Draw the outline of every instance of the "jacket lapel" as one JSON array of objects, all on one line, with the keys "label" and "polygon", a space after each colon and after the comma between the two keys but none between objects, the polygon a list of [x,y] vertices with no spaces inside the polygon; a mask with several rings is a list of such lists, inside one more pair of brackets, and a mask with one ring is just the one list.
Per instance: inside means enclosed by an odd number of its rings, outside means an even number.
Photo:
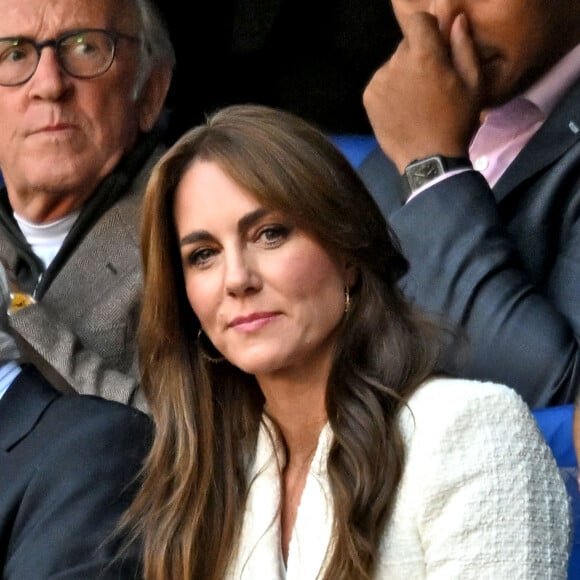
[{"label": "jacket lapel", "polygon": [[0,401],[0,449],[7,452],[29,434],[34,428],[45,410],[60,394],[46,383],[42,377],[33,369],[24,366],[22,371]]},{"label": "jacket lapel", "polygon": [[520,184],[541,171],[561,157],[576,143],[580,140],[580,79],[575,84],[543,125],[509,167],[500,179],[494,188],[494,193],[498,202],[502,200]]}]

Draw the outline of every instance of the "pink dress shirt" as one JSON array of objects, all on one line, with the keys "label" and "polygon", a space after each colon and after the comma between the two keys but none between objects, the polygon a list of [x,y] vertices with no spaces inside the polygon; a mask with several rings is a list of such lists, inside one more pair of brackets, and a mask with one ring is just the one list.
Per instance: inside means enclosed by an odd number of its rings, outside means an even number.
[{"label": "pink dress shirt", "polygon": [[469,155],[475,169],[481,172],[492,188],[501,176],[541,126],[564,94],[580,76],[580,45],[578,45],[563,58],[526,92],[501,106],[484,113],[484,120],[473,139],[469,149]]}]

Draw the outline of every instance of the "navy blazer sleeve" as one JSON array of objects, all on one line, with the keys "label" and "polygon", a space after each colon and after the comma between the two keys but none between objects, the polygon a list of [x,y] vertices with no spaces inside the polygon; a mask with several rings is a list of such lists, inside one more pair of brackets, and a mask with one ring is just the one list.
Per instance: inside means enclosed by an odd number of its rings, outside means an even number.
[{"label": "navy blazer sleeve", "polygon": [[122,537],[114,532],[119,519],[128,506],[136,489],[136,478],[151,440],[151,422],[147,416],[121,404],[90,396],[54,396],[45,389],[42,393],[46,406],[18,439],[6,445],[5,428],[11,429],[10,420],[3,426],[2,421],[10,408],[12,417],[16,406],[10,398],[14,384],[0,403],[0,432],[2,436],[0,463],[0,556],[3,580],[86,579],[127,579],[139,577],[140,557],[136,549],[117,559]]},{"label": "navy blazer sleeve", "polygon": [[410,263],[410,271],[402,283],[405,294],[424,309],[463,329],[467,339],[466,349],[460,350],[457,343],[451,348],[445,370],[465,377],[504,383],[516,389],[531,407],[570,403],[578,393],[580,382],[580,155],[580,86],[579,82],[567,100],[546,123],[506,172],[492,191],[478,172],[470,171],[453,176],[429,188],[403,206],[400,200],[400,179],[393,164],[377,149],[360,168],[360,173],[399,238],[404,253]]}]

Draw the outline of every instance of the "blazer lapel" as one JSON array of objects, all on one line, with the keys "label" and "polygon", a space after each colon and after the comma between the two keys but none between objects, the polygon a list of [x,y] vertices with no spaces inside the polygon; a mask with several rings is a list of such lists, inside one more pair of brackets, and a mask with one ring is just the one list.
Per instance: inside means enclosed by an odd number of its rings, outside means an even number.
[{"label": "blazer lapel", "polygon": [[327,423],[321,433],[318,444],[307,478],[300,502],[291,541],[288,560],[286,580],[321,579],[328,564],[328,554],[332,541],[334,509],[327,468],[327,462],[333,437],[331,426]]},{"label": "blazer lapel", "polygon": [[502,176],[494,188],[494,193],[498,202],[502,200],[520,184],[534,175],[543,170],[558,159],[576,143],[580,140],[580,79],[575,84],[538,131]]},{"label": "blazer lapel", "polygon": [[45,410],[60,394],[54,389],[33,369],[24,366],[22,371],[4,395],[0,401],[0,449],[7,452],[29,434],[34,428]]}]

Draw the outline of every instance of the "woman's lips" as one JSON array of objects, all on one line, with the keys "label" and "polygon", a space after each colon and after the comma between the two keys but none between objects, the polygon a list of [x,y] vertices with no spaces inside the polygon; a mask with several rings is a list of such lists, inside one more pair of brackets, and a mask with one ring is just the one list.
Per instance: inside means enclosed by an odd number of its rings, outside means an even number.
[{"label": "woman's lips", "polygon": [[278,312],[259,312],[244,316],[234,318],[228,325],[229,328],[244,332],[249,332],[261,329],[269,324],[280,315]]}]

